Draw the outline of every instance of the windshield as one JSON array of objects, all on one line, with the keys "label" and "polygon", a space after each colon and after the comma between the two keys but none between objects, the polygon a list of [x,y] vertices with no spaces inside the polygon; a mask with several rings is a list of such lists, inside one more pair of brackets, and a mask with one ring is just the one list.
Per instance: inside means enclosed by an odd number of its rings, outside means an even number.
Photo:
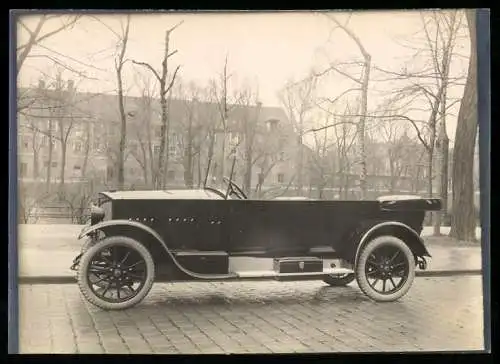
[{"label": "windshield", "polygon": [[246,195],[238,184],[236,183],[234,170],[235,170],[236,159],[233,160],[230,166],[230,170],[228,173],[226,166],[220,166],[215,162],[209,162],[209,165],[206,171],[204,188],[213,192],[225,199],[247,199]]}]

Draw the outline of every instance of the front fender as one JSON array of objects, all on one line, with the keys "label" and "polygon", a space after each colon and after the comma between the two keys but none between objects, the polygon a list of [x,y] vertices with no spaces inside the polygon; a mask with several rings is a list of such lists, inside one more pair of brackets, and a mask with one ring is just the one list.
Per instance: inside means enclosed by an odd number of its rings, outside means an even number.
[{"label": "front fender", "polygon": [[78,237],[80,239],[99,230],[105,229],[106,227],[117,226],[130,226],[138,228],[143,230],[149,233],[161,242],[164,242],[161,238],[154,230],[147,226],[139,222],[128,220],[111,220],[107,221],[101,222],[97,224],[85,226],[81,231]]},{"label": "front fender", "polygon": [[216,274],[208,275],[195,273],[185,268],[178,262],[176,258],[160,235],[153,229],[137,221],[125,220],[111,220],[103,222],[84,228],[80,233],[78,239],[98,231],[99,230],[105,230],[106,227],[124,226],[137,228],[147,233],[151,236],[161,245],[176,267],[184,273],[192,277],[200,279],[218,279],[233,278],[234,274]]},{"label": "front fender", "polygon": [[359,241],[356,251],[355,258],[355,263],[357,263],[360,252],[364,245],[374,238],[381,235],[390,235],[399,237],[407,244],[416,256],[423,256],[432,257],[428,251],[422,238],[414,229],[403,223],[395,221],[388,221],[386,222],[379,223],[366,230]]}]

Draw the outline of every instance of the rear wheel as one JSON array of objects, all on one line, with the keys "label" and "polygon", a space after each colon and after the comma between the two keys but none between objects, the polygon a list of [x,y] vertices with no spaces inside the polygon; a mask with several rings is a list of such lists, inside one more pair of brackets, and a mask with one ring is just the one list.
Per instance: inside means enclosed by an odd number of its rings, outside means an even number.
[{"label": "rear wheel", "polygon": [[88,249],[82,256],[78,273],[78,284],[83,295],[89,302],[105,310],[118,310],[130,308],[143,300],[149,292],[154,282],[155,272],[154,261],[147,248],[137,241],[127,237],[109,237]]},{"label": "rear wheel", "polygon": [[415,258],[411,250],[401,239],[391,236],[380,236],[367,243],[361,250],[355,269],[357,282],[360,288],[367,296],[376,301],[385,302],[394,301],[400,298],[406,294],[412,285],[415,275]]},{"label": "rear wheel", "polygon": [[349,274],[339,275],[330,275],[324,278],[323,281],[329,285],[333,287],[340,287],[345,286],[349,284],[355,280],[355,274],[351,273],[347,273]]}]

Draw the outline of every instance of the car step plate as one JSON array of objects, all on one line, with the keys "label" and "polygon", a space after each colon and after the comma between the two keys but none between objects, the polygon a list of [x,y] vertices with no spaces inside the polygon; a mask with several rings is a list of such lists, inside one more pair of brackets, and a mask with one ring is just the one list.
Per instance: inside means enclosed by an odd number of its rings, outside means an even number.
[{"label": "car step plate", "polygon": [[334,268],[330,269],[325,269],[321,272],[290,273],[279,273],[273,270],[261,271],[245,271],[235,272],[238,277],[243,279],[246,278],[248,279],[253,278],[292,278],[311,277],[311,279],[318,279],[322,276],[329,275],[342,275],[347,274],[354,273],[354,271],[350,269],[344,268]]}]

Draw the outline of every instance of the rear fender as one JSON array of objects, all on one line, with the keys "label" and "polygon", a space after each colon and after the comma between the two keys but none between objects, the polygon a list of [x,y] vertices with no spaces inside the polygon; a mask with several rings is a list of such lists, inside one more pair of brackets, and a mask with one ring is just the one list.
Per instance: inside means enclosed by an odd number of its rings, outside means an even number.
[{"label": "rear fender", "polygon": [[[85,227],[81,232],[78,237],[78,240],[85,236],[93,235],[97,232],[102,231],[106,236],[119,235],[119,234],[114,233],[117,228],[124,229],[141,233],[142,235],[146,234],[155,245],[160,247],[168,256],[171,262],[181,271],[189,276],[199,279],[217,279],[232,278],[233,274],[214,274],[208,275],[195,273],[185,268],[178,262],[176,258],[160,235],[155,230],[150,227],[138,222],[129,220],[110,220],[94,225]],[[122,235],[128,235],[126,232]],[[140,241],[141,245],[145,243]]]},{"label": "rear fender", "polygon": [[404,241],[412,251],[415,257],[431,256],[426,247],[423,240],[417,232],[407,225],[400,222],[392,221],[387,222],[383,222],[375,225],[366,230],[359,241],[356,251],[354,262],[357,264],[358,258],[362,248],[370,241],[379,236],[385,235],[394,236]]}]

